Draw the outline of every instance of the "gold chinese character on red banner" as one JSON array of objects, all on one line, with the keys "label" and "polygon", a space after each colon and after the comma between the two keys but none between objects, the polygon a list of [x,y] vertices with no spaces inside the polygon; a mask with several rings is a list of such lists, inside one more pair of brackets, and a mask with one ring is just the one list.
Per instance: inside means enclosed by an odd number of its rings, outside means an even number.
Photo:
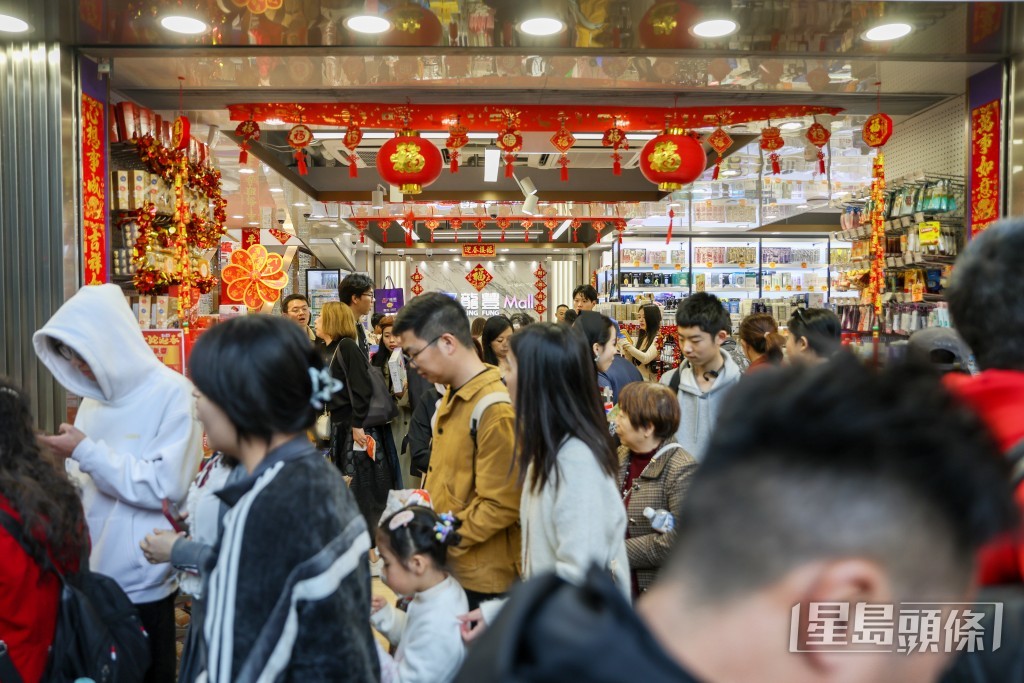
[{"label": "gold chinese character on red banner", "polygon": [[477,264],[465,277],[466,281],[478,291],[482,291],[494,278],[481,264]]}]

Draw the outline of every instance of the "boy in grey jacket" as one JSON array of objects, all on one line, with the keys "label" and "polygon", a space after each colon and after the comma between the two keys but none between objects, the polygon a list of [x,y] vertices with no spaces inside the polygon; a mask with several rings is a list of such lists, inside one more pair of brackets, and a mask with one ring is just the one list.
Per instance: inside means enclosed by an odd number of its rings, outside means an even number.
[{"label": "boy in grey jacket", "polygon": [[731,331],[730,316],[717,297],[708,293],[698,292],[685,299],[679,307],[676,316],[678,340],[684,360],[680,367],[663,375],[661,382],[677,393],[681,411],[681,418],[676,440],[699,461],[702,459],[723,399],[741,377],[741,371],[731,357],[721,348]]}]

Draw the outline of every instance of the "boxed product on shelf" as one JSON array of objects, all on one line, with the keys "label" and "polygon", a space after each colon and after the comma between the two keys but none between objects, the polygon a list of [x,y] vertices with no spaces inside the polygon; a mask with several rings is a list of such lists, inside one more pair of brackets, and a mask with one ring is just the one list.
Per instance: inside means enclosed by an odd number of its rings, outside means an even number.
[{"label": "boxed product on shelf", "polygon": [[686,265],[688,262],[687,250],[671,250],[669,256],[669,262],[672,264],[677,264]]},{"label": "boxed product on shelf", "polygon": [[726,247],[708,246],[699,246],[694,249],[694,264],[705,264],[710,263],[716,265],[724,265],[726,262]]},{"label": "boxed product on shelf", "polygon": [[821,252],[817,249],[794,249],[792,252],[792,263],[798,263],[817,264],[821,262]]},{"label": "boxed product on shelf", "polygon": [[151,329],[153,324],[152,309],[152,298],[148,295],[140,295],[138,299],[137,317],[139,324],[142,329]]},{"label": "boxed product on shelf", "polygon": [[116,170],[111,172],[111,193],[115,210],[129,210],[130,189],[129,174],[129,170]]},{"label": "boxed product on shelf", "polygon": [[667,262],[667,254],[665,251],[657,250],[649,250],[646,259],[646,263],[652,265],[665,265]]},{"label": "boxed product on shelf", "polygon": [[725,262],[731,264],[756,264],[757,259],[755,247],[745,247],[727,247],[725,255]]},{"label": "boxed product on shelf", "polygon": [[621,251],[621,261],[623,264],[642,263],[646,262],[646,256],[647,250],[640,248],[623,248]]},{"label": "boxed product on shelf", "polygon": [[155,299],[154,324],[157,329],[163,329],[167,327],[169,323],[171,315],[170,306],[170,297],[167,295],[157,295]]},{"label": "boxed product on shelf", "polygon": [[707,277],[705,273],[696,273],[694,281],[694,291],[701,292],[706,291]]},{"label": "boxed product on shelf", "polygon": [[762,262],[766,263],[787,264],[792,263],[792,248],[786,247],[764,246],[762,252]]},{"label": "boxed product on shelf", "polygon": [[850,262],[851,258],[851,248],[832,247],[830,251],[830,259],[832,264],[846,264]]},{"label": "boxed product on shelf", "polygon": [[141,209],[145,203],[148,197],[149,184],[149,174],[145,171],[135,170],[130,173],[130,185],[129,208],[133,210]]}]

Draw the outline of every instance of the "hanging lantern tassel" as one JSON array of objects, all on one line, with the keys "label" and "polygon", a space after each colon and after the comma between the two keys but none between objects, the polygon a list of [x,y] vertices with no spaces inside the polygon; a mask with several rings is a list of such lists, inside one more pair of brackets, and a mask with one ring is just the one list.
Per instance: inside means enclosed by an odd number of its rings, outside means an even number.
[{"label": "hanging lantern tassel", "polygon": [[554,232],[557,227],[559,223],[558,219],[552,218],[546,218],[545,221],[545,226],[548,230],[548,242],[554,242]]},{"label": "hanging lantern tassel", "polygon": [[668,213],[669,221],[666,240],[666,244],[670,244],[672,238],[674,219],[674,209],[670,208]]},{"label": "hanging lantern tassel", "polygon": [[763,130],[760,145],[762,150],[768,152],[773,174],[778,176],[781,172],[779,156],[777,151],[785,145],[781,130],[777,127],[771,126],[769,121],[769,126]]},{"label": "hanging lantern tassel", "polygon": [[708,137],[706,141],[718,155],[713,169],[712,180],[718,180],[721,166],[725,153],[733,143],[731,136],[719,126]]},{"label": "hanging lantern tassel", "polygon": [[505,234],[510,225],[510,219],[503,217],[496,220],[497,224],[501,232],[500,242],[505,242],[506,235]]},{"label": "hanging lantern tassel", "polygon": [[415,229],[415,217],[411,212],[406,215],[405,221],[403,221],[403,227],[405,234],[405,244],[408,248],[413,246],[413,232]]},{"label": "hanging lantern tassel", "polygon": [[524,241],[529,243],[530,239],[530,230],[533,224],[532,220],[525,220],[520,223],[524,230]]},{"label": "hanging lantern tassel", "polygon": [[362,131],[358,124],[354,121],[351,121],[344,138],[343,143],[348,151],[349,157],[349,177],[354,178],[358,177],[358,171],[357,156],[355,151],[362,139],[363,135]]},{"label": "hanging lantern tassel", "polygon": [[308,169],[305,158],[304,150],[300,149],[295,151],[295,156],[297,163],[297,168],[299,175],[304,176],[308,174]]},{"label": "hanging lantern tassel", "polygon": [[824,175],[826,171],[825,162],[825,156],[822,148],[827,144],[830,138],[830,131],[820,124],[816,122],[808,129],[806,136],[811,143],[818,148],[817,156],[818,158],[818,173]]},{"label": "hanging lantern tassel", "polygon": [[367,228],[367,219],[359,219],[355,221],[357,229],[360,235],[360,243],[363,244],[365,243],[365,232]]},{"label": "hanging lantern tassel", "polygon": [[239,164],[243,165],[247,164],[249,145],[251,141],[259,141],[261,132],[257,122],[251,119],[241,122],[236,128],[236,134],[241,138],[239,160]]},{"label": "hanging lantern tassel", "polygon": [[513,178],[513,168],[517,153],[522,149],[523,143],[523,139],[521,134],[517,128],[515,122],[510,118],[505,129],[500,132],[497,144],[500,149],[504,152],[504,158],[506,163],[505,170],[505,177],[509,178]]},{"label": "hanging lantern tassel", "polygon": [[573,242],[578,242],[578,229],[582,226],[582,222],[579,218],[574,218],[570,224],[572,231],[572,236]]},{"label": "hanging lantern tassel", "polygon": [[433,243],[434,241],[434,231],[438,228],[440,224],[439,220],[435,219],[429,219],[425,221],[425,225],[430,232],[430,242]]},{"label": "hanging lantern tassel", "polygon": [[567,155],[569,150],[574,146],[576,140],[572,133],[566,127],[567,116],[559,114],[560,129],[552,136],[551,141],[553,145],[560,154],[559,164],[561,167],[561,172],[560,177],[563,182],[568,181],[568,170],[569,160]]},{"label": "hanging lantern tassel", "polygon": [[299,174],[303,176],[308,175],[308,170],[305,159],[304,148],[308,146],[313,140],[313,135],[311,130],[306,126],[302,124],[298,124],[289,131],[288,138],[288,143],[295,151],[294,155],[297,162],[297,169]]},{"label": "hanging lantern tassel", "polygon": [[623,235],[626,226],[626,222],[622,219],[618,219],[615,224],[615,228],[618,233],[618,243],[621,245],[623,242]]},{"label": "hanging lantern tassel", "polygon": [[473,223],[477,230],[477,242],[482,244],[482,230],[485,225],[485,221],[482,219],[478,219]]},{"label": "hanging lantern tassel", "polygon": [[458,233],[462,226],[462,220],[458,218],[454,218],[449,221],[449,225],[453,232],[455,244],[459,242]]},{"label": "hanging lantern tassel", "polygon": [[458,116],[455,123],[449,127],[449,136],[445,143],[450,155],[450,172],[454,174],[458,172],[460,149],[468,143],[468,129],[459,123]]},{"label": "hanging lantern tassel", "polygon": [[620,148],[626,150],[630,148],[624,131],[619,128],[616,121],[615,125],[611,128],[605,131],[602,140],[602,145],[606,147],[613,147],[613,152],[612,156],[613,162],[613,174],[617,176],[621,176],[621,156],[619,152]]}]

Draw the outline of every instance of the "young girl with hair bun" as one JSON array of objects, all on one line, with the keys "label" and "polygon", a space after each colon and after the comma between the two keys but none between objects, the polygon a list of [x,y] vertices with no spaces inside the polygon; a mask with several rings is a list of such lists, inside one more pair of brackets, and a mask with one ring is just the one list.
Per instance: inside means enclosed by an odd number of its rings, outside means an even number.
[{"label": "young girl with hair bun", "polygon": [[740,325],[738,335],[741,347],[746,357],[751,361],[745,373],[755,372],[764,367],[781,365],[783,359],[786,340],[779,332],[778,326],[773,316],[766,313],[755,313],[744,318]]},{"label": "young girl with hair bun", "polygon": [[458,615],[468,612],[468,603],[464,590],[446,569],[448,547],[456,547],[462,539],[457,532],[460,522],[451,514],[437,514],[429,507],[413,505],[398,511],[383,521],[377,529],[377,546],[384,563],[381,578],[396,594],[413,597],[405,613],[378,596],[373,597],[371,623],[397,648],[394,659],[398,669],[392,679],[397,683],[447,683],[453,680],[466,654],[460,633]]}]

